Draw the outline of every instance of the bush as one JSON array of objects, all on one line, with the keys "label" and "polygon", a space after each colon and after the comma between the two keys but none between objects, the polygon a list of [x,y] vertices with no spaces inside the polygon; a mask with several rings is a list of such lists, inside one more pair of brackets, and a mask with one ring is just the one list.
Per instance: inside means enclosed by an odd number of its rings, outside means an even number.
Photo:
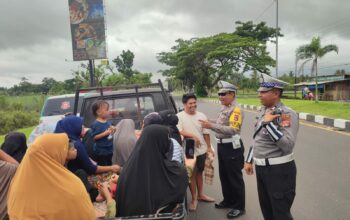
[{"label": "bush", "polygon": [[0,99],[0,111],[4,111],[9,109],[10,108],[9,104],[10,105],[6,98],[3,96],[1,96]]},{"label": "bush", "polygon": [[11,108],[11,110],[22,111],[24,111],[24,107],[23,104],[16,102],[14,103],[12,103]]},{"label": "bush", "polygon": [[40,95],[34,95],[30,96],[0,96],[0,111],[29,111],[27,112],[33,111],[40,112],[45,100],[46,96]]},{"label": "bush", "polygon": [[33,126],[38,124],[39,114],[36,112],[15,111],[0,111],[0,134],[5,134],[11,131],[17,130],[17,129],[25,127]]}]

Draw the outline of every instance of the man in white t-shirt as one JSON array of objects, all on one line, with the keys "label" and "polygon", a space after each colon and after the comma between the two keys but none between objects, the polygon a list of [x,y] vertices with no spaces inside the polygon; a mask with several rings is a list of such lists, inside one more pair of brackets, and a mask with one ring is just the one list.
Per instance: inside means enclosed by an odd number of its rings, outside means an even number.
[{"label": "man in white t-shirt", "polygon": [[[208,196],[203,193],[203,174],[205,163],[206,156],[207,152],[212,152],[210,141],[210,137],[209,132],[210,130],[202,128],[201,124],[199,120],[207,120],[207,117],[202,113],[197,111],[197,97],[193,94],[184,94],[182,100],[184,107],[184,111],[177,114],[179,121],[177,126],[179,130],[181,135],[186,138],[191,138],[195,140],[196,147],[195,151],[196,159],[196,163],[193,175],[192,175],[190,184],[189,184],[192,197],[192,201],[188,210],[192,211],[196,210],[198,200],[208,202],[214,202],[215,200]],[[197,194],[197,189],[198,191],[198,197]]]}]

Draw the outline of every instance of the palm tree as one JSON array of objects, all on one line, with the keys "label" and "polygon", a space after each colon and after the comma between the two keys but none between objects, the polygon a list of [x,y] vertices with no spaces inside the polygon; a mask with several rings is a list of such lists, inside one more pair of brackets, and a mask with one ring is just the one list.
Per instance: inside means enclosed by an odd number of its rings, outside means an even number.
[{"label": "palm tree", "polygon": [[313,73],[315,71],[316,75],[315,86],[315,101],[318,102],[318,69],[317,65],[318,59],[323,57],[323,56],[329,52],[334,51],[338,54],[338,47],[335,45],[327,45],[323,47],[321,47],[320,37],[314,37],[311,42],[310,44],[303,45],[299,47],[296,51],[296,55],[298,59],[306,59],[311,58],[313,59],[313,63],[311,72]]}]

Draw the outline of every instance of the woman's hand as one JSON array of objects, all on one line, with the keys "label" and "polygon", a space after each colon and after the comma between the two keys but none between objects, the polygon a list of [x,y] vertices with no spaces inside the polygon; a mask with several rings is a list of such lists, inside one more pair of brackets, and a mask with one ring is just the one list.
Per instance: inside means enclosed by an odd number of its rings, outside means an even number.
[{"label": "woman's hand", "polygon": [[121,169],[121,167],[119,165],[115,164],[116,165],[112,165],[111,168],[111,172],[116,173],[120,173]]}]

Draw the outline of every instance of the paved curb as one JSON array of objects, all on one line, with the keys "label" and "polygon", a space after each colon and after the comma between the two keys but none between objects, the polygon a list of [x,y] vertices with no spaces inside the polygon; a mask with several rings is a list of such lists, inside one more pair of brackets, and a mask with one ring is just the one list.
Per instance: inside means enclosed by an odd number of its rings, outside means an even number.
[{"label": "paved curb", "polygon": [[[308,113],[301,112],[299,113],[298,114],[300,119],[320,124],[327,126],[338,128],[340,130],[346,131],[350,131],[350,120],[340,119],[335,119],[320,115],[315,115]],[[240,107],[245,109],[254,110],[258,110],[262,107],[259,106],[243,104],[239,104]],[[201,100],[203,101],[218,104],[220,104],[220,100]]]}]

